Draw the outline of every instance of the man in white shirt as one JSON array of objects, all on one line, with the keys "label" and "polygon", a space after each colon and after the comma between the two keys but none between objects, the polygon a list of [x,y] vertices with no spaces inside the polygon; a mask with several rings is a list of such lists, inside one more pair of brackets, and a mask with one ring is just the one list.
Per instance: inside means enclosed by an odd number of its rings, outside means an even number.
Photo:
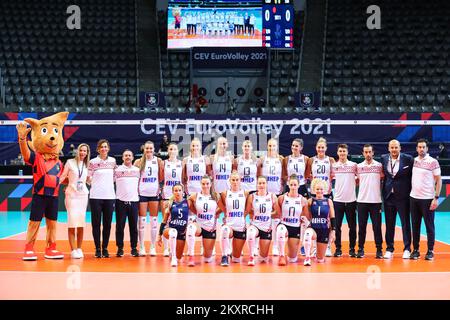
[{"label": "man in white shirt", "polygon": [[372,224],[377,251],[376,252],[376,259],[383,259],[382,246],[382,241],[383,243],[381,225],[382,220],[381,213],[381,181],[384,177],[381,164],[373,159],[374,154],[372,145],[366,144],[363,148],[363,155],[366,160],[357,165],[357,172],[359,180],[359,190],[357,200],[359,233],[358,231],[358,248],[357,258],[364,258],[364,248],[368,218],[370,217]]},{"label": "man in white shirt", "polygon": [[420,256],[419,248],[420,240],[420,233],[422,216],[426,226],[428,250],[424,260],[434,260],[435,229],[434,222],[435,210],[438,205],[438,200],[442,185],[440,165],[437,160],[428,155],[428,141],[425,139],[418,139],[416,149],[418,156],[414,159],[414,163],[412,173],[412,187],[410,195],[410,204],[412,223],[413,249],[410,258],[416,261]]},{"label": "man in white shirt", "polygon": [[335,180],[334,196],[333,200],[336,218],[336,237],[335,242],[336,250],[333,257],[338,257],[342,256],[341,243],[341,228],[343,219],[345,214],[348,223],[349,231],[349,257],[356,257],[355,247],[356,243],[356,186],[357,164],[347,159],[348,153],[348,146],[345,144],[339,144],[337,152],[339,159],[338,161],[332,164],[332,176]]},{"label": "man in white shirt", "polygon": [[137,227],[139,203],[138,186],[140,175],[139,167],[133,166],[133,152],[127,149],[122,154],[123,164],[117,167],[114,172],[114,177],[116,184],[116,231],[117,257],[122,257],[124,254],[123,248],[124,230],[127,217],[128,217],[131,247],[131,254],[134,258],[139,256],[137,249],[138,231]]}]

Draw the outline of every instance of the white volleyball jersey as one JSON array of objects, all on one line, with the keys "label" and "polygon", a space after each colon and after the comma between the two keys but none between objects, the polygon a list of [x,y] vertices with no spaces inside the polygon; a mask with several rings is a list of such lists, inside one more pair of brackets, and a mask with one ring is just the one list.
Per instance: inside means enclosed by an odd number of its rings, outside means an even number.
[{"label": "white volleyball jersey", "polygon": [[186,190],[188,194],[196,193],[201,191],[201,181],[202,177],[206,174],[206,160],[204,156],[199,157],[197,158],[193,158],[189,156],[186,159],[185,165],[186,163],[187,185],[187,190]]},{"label": "white volleyball jersey", "polygon": [[242,190],[237,192],[227,191],[226,194],[226,209],[227,213],[226,224],[236,231],[243,232],[246,226],[245,215],[245,207],[246,201],[245,192]]},{"label": "white volleyball jersey", "polygon": [[138,167],[132,166],[128,167],[124,165],[121,165],[115,170],[114,175],[116,183],[116,198],[122,201],[131,201],[135,202],[139,201],[138,188],[140,177],[140,172]]},{"label": "white volleyball jersey", "polygon": [[343,163],[339,161],[332,164],[332,171],[334,175],[335,179],[335,184],[333,200],[338,202],[347,203],[356,201],[356,183],[355,179],[357,174],[357,164],[351,161],[347,161]]},{"label": "white volleyball jersey", "polygon": [[251,224],[255,226],[259,229],[263,231],[267,232],[271,231],[271,227],[272,221],[271,217],[273,205],[272,197],[272,193],[269,193],[265,196],[258,196],[255,192],[253,195],[253,204],[252,202],[253,210],[253,218]]},{"label": "white volleyball jersey", "polygon": [[141,172],[141,176],[139,184],[139,195],[147,197],[153,197],[158,196],[160,192],[159,183],[159,169],[158,160],[155,156],[150,160],[146,160],[146,164],[143,172]]},{"label": "white volleyball jersey", "polygon": [[311,170],[312,172],[312,178],[319,178],[326,181],[330,183],[331,168],[331,164],[330,157],[326,157],[323,159],[319,159],[315,156],[314,155],[312,162]]},{"label": "white volleyball jersey", "polygon": [[92,177],[90,193],[90,199],[107,199],[112,200],[116,198],[116,195],[114,189],[114,170],[116,167],[116,162],[115,158],[109,157],[105,160],[103,160],[98,156],[95,158],[90,160],[88,168],[88,176]]},{"label": "white volleyball jersey", "polygon": [[229,179],[231,174],[232,168],[232,161],[229,156],[217,156],[217,160],[214,161],[212,167],[213,171],[213,175],[214,189],[217,193],[225,192],[225,191],[229,190]]},{"label": "white volleyball jersey", "polygon": [[306,204],[306,200],[300,195],[296,198],[289,197],[286,192],[282,205],[282,213],[281,222],[287,226],[296,227],[300,227],[300,218],[303,208]]},{"label": "white volleyball jersey", "polygon": [[278,195],[282,193],[282,165],[281,161],[279,157],[273,158],[266,157],[263,162],[262,167],[262,175],[267,177],[267,188],[268,192]]},{"label": "white volleyball jersey", "polygon": [[357,170],[359,181],[359,190],[357,200],[358,202],[367,203],[381,203],[381,183],[380,179],[382,170],[382,163],[372,160],[371,164],[368,164],[365,160],[357,165]]},{"label": "white volleyball jersey", "polygon": [[299,179],[299,185],[303,185],[306,183],[305,178],[305,168],[306,170],[305,156],[303,155],[298,156],[300,157],[294,157],[290,155],[287,160],[287,171],[288,179],[291,175],[296,174]]},{"label": "white volleyball jersey", "polygon": [[164,175],[163,198],[168,200],[173,194],[172,190],[173,186],[177,184],[181,184],[182,180],[182,163],[179,159],[173,162],[166,160],[164,162]]},{"label": "white volleyball jersey", "polygon": [[412,187],[411,191],[410,196],[417,199],[433,199],[435,195],[435,182],[434,177],[441,175],[441,171],[440,166],[438,161],[427,154],[422,160],[417,156],[414,160],[414,164],[412,172]]},{"label": "white volleyball jersey", "polygon": [[197,196],[195,204],[196,209],[197,213],[197,220],[201,227],[207,231],[211,232],[216,229],[216,216],[217,202],[213,199],[211,195],[202,195],[201,193],[197,193]]},{"label": "white volleyball jersey", "polygon": [[257,187],[257,162],[252,159],[247,160],[240,156],[237,162],[237,169],[239,174],[241,178],[241,186],[244,191],[256,191]]}]

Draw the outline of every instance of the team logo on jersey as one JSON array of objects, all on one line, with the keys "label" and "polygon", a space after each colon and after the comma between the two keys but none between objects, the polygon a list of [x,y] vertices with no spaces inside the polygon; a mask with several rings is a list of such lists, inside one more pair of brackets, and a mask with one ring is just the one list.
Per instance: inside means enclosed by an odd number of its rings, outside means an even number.
[{"label": "team logo on jersey", "polygon": [[305,108],[310,107],[313,105],[314,101],[314,94],[312,93],[300,93],[300,102],[301,106]]},{"label": "team logo on jersey", "polygon": [[259,201],[259,199],[255,199],[255,203],[258,203]]},{"label": "team logo on jersey", "polygon": [[156,160],[154,160],[153,159],[152,164],[156,164]]},{"label": "team logo on jersey", "polygon": [[231,198],[232,196],[232,194],[228,194],[228,198]]}]

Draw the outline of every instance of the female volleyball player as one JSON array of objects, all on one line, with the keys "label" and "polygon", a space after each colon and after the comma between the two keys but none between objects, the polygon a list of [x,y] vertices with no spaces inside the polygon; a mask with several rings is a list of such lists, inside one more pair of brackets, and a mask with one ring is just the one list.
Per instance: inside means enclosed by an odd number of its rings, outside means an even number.
[{"label": "female volleyball player", "polygon": [[[95,258],[109,258],[108,246],[110,235],[111,224],[114,208],[116,196],[114,188],[114,169],[117,167],[115,158],[107,156],[110,150],[109,141],[102,139],[97,142],[97,148],[98,156],[90,160],[88,168],[88,175],[91,180],[90,199],[90,203],[92,218],[92,231],[96,249],[95,254]],[[102,220],[103,222],[103,227],[102,244],[100,241]]]},{"label": "female volleyball player", "polygon": [[332,200],[324,196],[324,191],[328,189],[328,183],[321,179],[317,178],[312,181],[311,185],[312,191],[315,196],[307,200],[308,204],[309,210],[306,214],[307,219],[310,221],[310,226],[306,229],[304,243],[306,257],[304,261],[305,266],[311,266],[311,249],[313,240],[317,240],[317,262],[322,263],[324,262],[324,255],[327,248],[327,244],[335,240],[335,235],[336,224],[335,220],[334,209]]},{"label": "female volleyball player", "polygon": [[237,171],[232,171],[230,178],[230,190],[225,191],[220,194],[219,206],[224,213],[224,218],[220,236],[221,242],[222,255],[221,266],[229,266],[230,239],[233,238],[232,247],[232,262],[240,263],[240,257],[246,238],[246,227],[245,214],[246,200],[248,193],[241,188],[241,177]]},{"label": "female volleyball player", "polygon": [[224,192],[229,189],[229,180],[234,160],[234,157],[227,151],[228,147],[228,140],[224,137],[219,137],[217,140],[216,150],[215,154],[210,156],[210,160],[212,168],[212,175],[214,183],[214,191],[218,193]]},{"label": "female volleyball player", "polygon": [[251,193],[256,192],[257,171],[260,164],[260,160],[252,153],[253,149],[252,142],[249,140],[245,140],[242,145],[242,150],[243,154],[237,157],[234,161],[234,168],[237,168],[238,173],[241,178],[241,186],[243,190]]},{"label": "female volleyball player", "polygon": [[[164,214],[166,212],[166,208],[169,200],[172,196],[173,185],[174,186],[182,183],[182,161],[177,158],[178,154],[178,147],[175,143],[171,142],[168,146],[168,153],[169,159],[164,160],[163,171],[164,180],[162,193],[161,210]],[[164,256],[169,256],[169,249],[168,244],[165,237],[163,237],[164,247]]]},{"label": "female volleyball player", "polygon": [[[329,197],[332,198],[332,194],[331,171],[332,166],[335,162],[334,158],[330,157],[326,155],[327,147],[327,140],[321,137],[318,140],[316,144],[316,150],[317,154],[313,157],[308,160],[306,171],[307,178],[311,181],[316,178],[326,181],[328,186],[327,190],[324,190],[325,194],[325,197]],[[326,251],[326,257],[332,257],[331,246],[331,242]],[[313,193],[313,191],[310,192]]]},{"label": "female volleyball player", "polygon": [[[278,154],[278,141],[274,139],[269,139],[267,149],[267,155],[262,159],[260,167],[259,166],[258,176],[265,176],[267,179],[267,188],[268,192],[273,193],[278,197],[283,191],[283,179],[286,175],[282,164],[284,157]],[[272,220],[272,235],[273,241],[272,254],[277,257],[278,254],[278,246],[276,234],[276,228],[280,220],[276,218]]]},{"label": "female volleyball player", "polygon": [[[309,196],[306,184],[305,172],[307,163],[310,158],[302,153],[304,143],[302,139],[297,138],[292,141],[291,148],[292,154],[284,158],[283,164],[285,176],[285,181],[288,181],[292,175],[296,175],[299,182],[299,186],[298,193],[306,198]],[[289,192],[290,187],[288,183],[285,186],[285,192]]]},{"label": "female volleyball player", "polygon": [[201,183],[202,177],[208,173],[207,168],[210,164],[210,159],[202,155],[201,150],[201,143],[198,138],[194,138],[191,142],[190,147],[190,152],[189,156],[185,157],[182,164],[183,168],[182,176],[183,180],[183,183],[186,187],[186,193],[189,195],[201,191]]},{"label": "female volleyball player", "polygon": [[155,247],[158,230],[158,212],[160,192],[159,182],[164,179],[163,173],[163,161],[155,155],[154,143],[148,140],[144,145],[143,156],[135,161],[134,165],[140,169],[139,194],[139,218],[138,222],[139,240],[140,245],[139,256],[146,256],[145,241],[145,234],[147,211],[148,210],[150,214],[151,240],[149,255],[156,256],[156,249]]},{"label": "female volleyball player", "polygon": [[196,222],[189,223],[187,229],[188,252],[189,260],[188,265],[192,266],[195,264],[193,259],[195,242],[195,236],[202,236],[202,242],[204,250],[203,256],[206,263],[212,262],[213,258],[212,254],[216,239],[216,221],[221,211],[220,207],[218,205],[219,197],[212,189],[212,182],[210,176],[204,175],[201,180],[201,192],[191,194],[188,199],[190,210],[196,215]]},{"label": "female volleyball player", "polygon": [[168,201],[167,206],[166,204],[162,222],[160,225],[159,233],[157,241],[160,247],[162,242],[161,240],[162,236],[169,242],[171,257],[171,266],[177,266],[180,259],[182,258],[186,239],[186,231],[188,224],[189,208],[188,201],[184,197],[184,188],[182,184],[176,183],[172,188],[172,194]]},{"label": "female volleyball player", "polygon": [[285,249],[286,237],[288,240],[288,260],[291,264],[297,262],[297,257],[300,238],[300,231],[301,215],[307,215],[308,209],[307,200],[298,192],[299,188],[299,179],[295,174],[290,176],[288,181],[289,187],[289,192],[278,197],[278,203],[281,209],[281,222],[277,227],[277,233],[280,257],[279,260],[279,265],[286,265]]},{"label": "female volleyball player", "polygon": [[86,211],[88,202],[89,191],[86,185],[88,173],[88,167],[90,159],[90,149],[89,145],[83,143],[78,146],[76,154],[74,159],[68,159],[64,167],[64,170],[60,178],[60,181],[64,181],[68,177],[68,184],[65,190],[65,203],[68,219],[68,236],[71,249],[71,257],[75,259],[83,258],[84,256],[81,248],[83,240],[83,236],[85,224]]},{"label": "female volleyball player", "polygon": [[248,263],[249,266],[255,266],[254,255],[254,251],[256,243],[256,238],[259,237],[259,249],[260,260],[264,262],[268,261],[268,253],[270,244],[272,237],[272,220],[280,217],[280,210],[276,195],[267,191],[267,178],[264,176],[259,176],[257,182],[257,192],[248,195],[246,203],[246,213],[250,214],[251,223],[247,230],[246,238],[249,248],[250,255]]}]

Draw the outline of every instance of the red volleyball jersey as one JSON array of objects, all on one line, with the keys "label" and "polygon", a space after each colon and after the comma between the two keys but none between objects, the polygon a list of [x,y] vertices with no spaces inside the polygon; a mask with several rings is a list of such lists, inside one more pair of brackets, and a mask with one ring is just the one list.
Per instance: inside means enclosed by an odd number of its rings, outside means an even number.
[{"label": "red volleyball jersey", "polygon": [[33,176],[33,194],[52,196],[57,197],[59,192],[60,181],[60,177],[63,171],[63,165],[61,161],[55,159],[45,160],[42,154],[38,153],[31,152],[29,161],[25,163],[32,166]]}]

